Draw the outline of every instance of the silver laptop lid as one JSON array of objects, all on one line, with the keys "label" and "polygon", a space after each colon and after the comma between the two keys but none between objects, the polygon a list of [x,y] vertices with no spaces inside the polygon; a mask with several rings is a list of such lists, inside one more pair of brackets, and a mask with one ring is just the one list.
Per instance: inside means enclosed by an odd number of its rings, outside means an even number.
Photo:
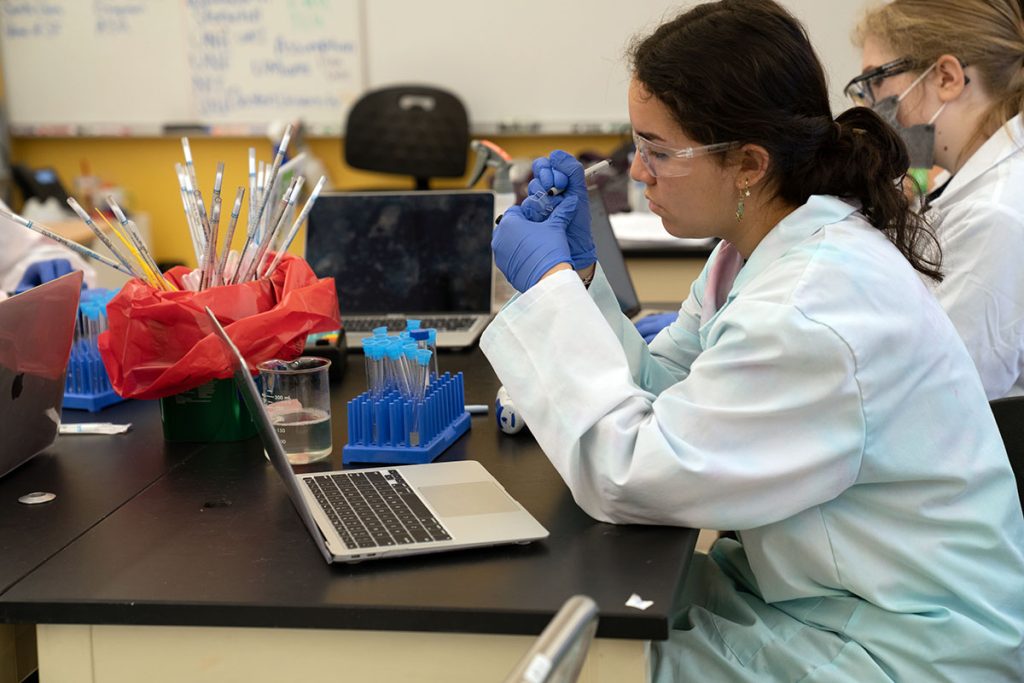
[{"label": "silver laptop lid", "polygon": [[235,369],[234,376],[236,385],[255,423],[262,442],[272,464],[284,483],[287,492],[300,516],[326,560],[332,563],[333,557],[327,546],[327,542],[303,501],[299,481],[293,471],[283,447],[266,411],[244,358],[210,309],[206,306],[205,310],[213,325],[215,334],[221,339]]},{"label": "silver laptop lid", "polygon": [[0,477],[52,444],[58,431],[65,386],[65,376],[72,343],[83,276],[82,271],[76,271],[0,302],[0,441]]},{"label": "silver laptop lid", "polygon": [[443,314],[490,314],[491,299],[491,240],[494,217],[494,193],[488,190],[455,190],[447,191],[381,192],[355,193],[342,192],[322,193],[308,217],[306,259],[318,277],[334,277],[342,319],[354,315],[384,315],[394,313]]}]

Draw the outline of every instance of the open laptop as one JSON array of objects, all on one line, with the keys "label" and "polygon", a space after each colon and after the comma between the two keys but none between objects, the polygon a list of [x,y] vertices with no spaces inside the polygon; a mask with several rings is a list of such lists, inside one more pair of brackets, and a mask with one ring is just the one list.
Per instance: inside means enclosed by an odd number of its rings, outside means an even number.
[{"label": "open laptop", "polygon": [[597,604],[587,596],[575,595],[566,601],[534,643],[505,680],[505,683],[568,683],[577,681],[591,643],[595,635],[599,614]]},{"label": "open laptop", "polygon": [[0,434],[4,442],[0,450],[0,477],[14,469],[53,443],[58,431],[65,388],[65,376],[75,328],[83,275],[82,271],[76,271],[0,302]]},{"label": "open laptop", "polygon": [[272,466],[280,476],[297,511],[327,562],[349,562],[511,543],[525,543],[547,537],[548,533],[477,461],[457,461],[295,475],[248,370],[246,362],[211,310],[206,309],[215,331],[225,345],[235,369],[235,382],[255,422]]},{"label": "open laptop", "polygon": [[393,331],[404,329],[406,318],[421,319],[421,327],[438,329],[437,347],[461,348],[474,344],[490,318],[492,257],[490,245],[494,218],[494,196],[492,191],[457,190],[447,191],[374,192],[358,193],[322,193],[307,218],[306,259],[318,277],[334,277],[348,348],[361,349],[360,341],[376,327],[386,326]]},{"label": "open laptop", "polygon": [[648,315],[669,312],[669,308],[647,309],[642,307],[619,244],[616,238],[600,192],[594,188],[590,188],[588,193],[591,218],[591,229],[599,262],[624,314],[634,322]]}]

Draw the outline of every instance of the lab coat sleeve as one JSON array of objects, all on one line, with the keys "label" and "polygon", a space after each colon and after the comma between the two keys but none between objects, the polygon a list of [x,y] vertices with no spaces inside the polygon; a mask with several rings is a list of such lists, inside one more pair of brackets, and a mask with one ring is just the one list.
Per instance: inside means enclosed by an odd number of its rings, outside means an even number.
[{"label": "lab coat sleeve", "polygon": [[983,203],[961,202],[951,206],[942,221],[942,240],[944,281],[933,286],[935,294],[958,330],[974,362],[990,400],[1006,396],[1024,371],[1024,237],[1024,216],[1004,206]]},{"label": "lab coat sleeve", "polygon": [[708,270],[706,265],[701,274],[691,286],[689,295],[681,306],[677,319],[657,334],[649,346],[654,357],[675,376],[677,381],[684,379],[689,373],[693,363],[701,351],[700,331],[702,306]]},{"label": "lab coat sleeve", "polygon": [[566,271],[544,279],[500,313],[485,333],[480,345],[545,453],[567,484],[579,506],[596,519],[619,523],[673,524],[698,528],[748,529],[775,522],[836,497],[856,480],[864,445],[865,426],[852,351],[833,330],[804,316],[796,307],[765,302],[736,302],[713,323],[712,345],[697,357],[685,379],[656,394],[636,384],[622,345],[574,274]]},{"label": "lab coat sleeve", "polygon": [[54,259],[67,259],[71,265],[72,269],[83,271],[85,284],[91,287],[96,286],[96,274],[94,269],[83,259],[79,255],[67,248],[48,240],[32,247],[29,251],[0,270],[0,288],[4,291],[13,292],[20,282],[26,271],[33,263]]},{"label": "lab coat sleeve", "polygon": [[680,310],[680,317],[674,323],[659,334],[671,334],[671,340],[648,346],[632,322],[622,313],[614,293],[602,269],[598,266],[588,292],[609,327],[618,338],[625,354],[633,381],[639,386],[656,394],[688,375],[690,365],[699,352],[700,344],[697,330],[699,326],[699,303],[694,303],[694,290],[698,288],[697,282],[691,289],[691,294]]}]

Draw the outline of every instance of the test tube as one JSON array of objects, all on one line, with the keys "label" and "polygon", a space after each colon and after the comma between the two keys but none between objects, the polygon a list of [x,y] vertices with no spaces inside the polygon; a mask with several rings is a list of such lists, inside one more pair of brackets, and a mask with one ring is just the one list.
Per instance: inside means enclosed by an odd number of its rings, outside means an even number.
[{"label": "test tube", "polygon": [[416,373],[416,401],[423,402],[425,395],[429,377],[430,367],[431,360],[434,354],[430,351],[426,349],[418,349],[415,351]]},{"label": "test tube", "polygon": [[436,358],[434,354],[434,350],[431,345],[431,333],[433,330],[429,329],[416,329],[411,332],[411,337],[416,342],[419,349],[427,350],[431,351],[431,362],[427,372],[426,383],[429,387],[429,383],[436,374]]},{"label": "test tube", "polygon": [[361,344],[363,349],[364,359],[364,365],[367,389],[371,396],[374,396],[373,365],[373,361],[370,348],[373,344],[373,337],[366,337],[361,340]]},{"label": "test tube", "polygon": [[406,398],[411,400],[414,399],[417,391],[417,385],[415,355],[417,348],[415,342],[410,341],[402,343],[402,357],[401,361],[406,381]]},{"label": "test tube", "polygon": [[411,400],[416,394],[416,370],[414,367],[416,364],[416,343],[411,342],[402,342],[401,347],[401,370],[406,386],[403,393],[405,397]]},{"label": "test tube", "polygon": [[386,349],[386,372],[388,379],[389,388],[393,388],[404,394],[405,380],[402,371],[402,350],[400,344],[395,340],[390,339]]},{"label": "test tube", "polygon": [[413,390],[411,398],[412,404],[412,426],[410,434],[410,445],[417,446],[421,445],[420,434],[421,430],[420,423],[423,418],[426,381],[429,370],[431,352],[425,349],[413,348],[411,352],[413,380]]},{"label": "test tube", "polygon": [[438,363],[436,342],[437,330],[433,328],[427,328],[428,337],[426,347],[431,353],[431,370],[430,381],[436,380],[440,376]]}]

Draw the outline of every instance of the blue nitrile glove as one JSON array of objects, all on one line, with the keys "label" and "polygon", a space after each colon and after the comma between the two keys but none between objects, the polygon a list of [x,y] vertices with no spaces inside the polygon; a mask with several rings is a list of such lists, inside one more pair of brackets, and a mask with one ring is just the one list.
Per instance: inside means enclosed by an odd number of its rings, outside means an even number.
[{"label": "blue nitrile glove", "polygon": [[678,317],[678,313],[673,312],[648,315],[635,322],[637,330],[648,344],[652,341],[657,334],[664,328],[673,323]]},{"label": "blue nitrile glove", "polygon": [[[524,214],[532,221],[541,221],[552,210],[569,197],[576,197],[578,201],[577,208],[567,230],[573,266],[577,271],[596,263],[597,255],[590,227],[589,201],[583,167],[580,162],[571,155],[561,150],[555,150],[550,156],[536,159],[533,163],[533,178],[528,186],[529,195],[522,205]],[[552,188],[564,190],[561,194],[547,197],[546,192]],[[543,195],[539,200],[534,197],[539,191]]]},{"label": "blue nitrile glove", "polygon": [[69,260],[60,258],[39,261],[32,263],[25,271],[15,290],[15,294],[18,294],[67,274],[74,270]]},{"label": "blue nitrile glove", "polygon": [[571,263],[570,250],[566,233],[566,228],[579,204],[575,196],[565,199],[543,222],[533,222],[525,217],[521,207],[513,206],[504,213],[500,223],[495,227],[491,243],[496,265],[518,291],[524,292],[536,283],[548,270],[561,263]]}]

